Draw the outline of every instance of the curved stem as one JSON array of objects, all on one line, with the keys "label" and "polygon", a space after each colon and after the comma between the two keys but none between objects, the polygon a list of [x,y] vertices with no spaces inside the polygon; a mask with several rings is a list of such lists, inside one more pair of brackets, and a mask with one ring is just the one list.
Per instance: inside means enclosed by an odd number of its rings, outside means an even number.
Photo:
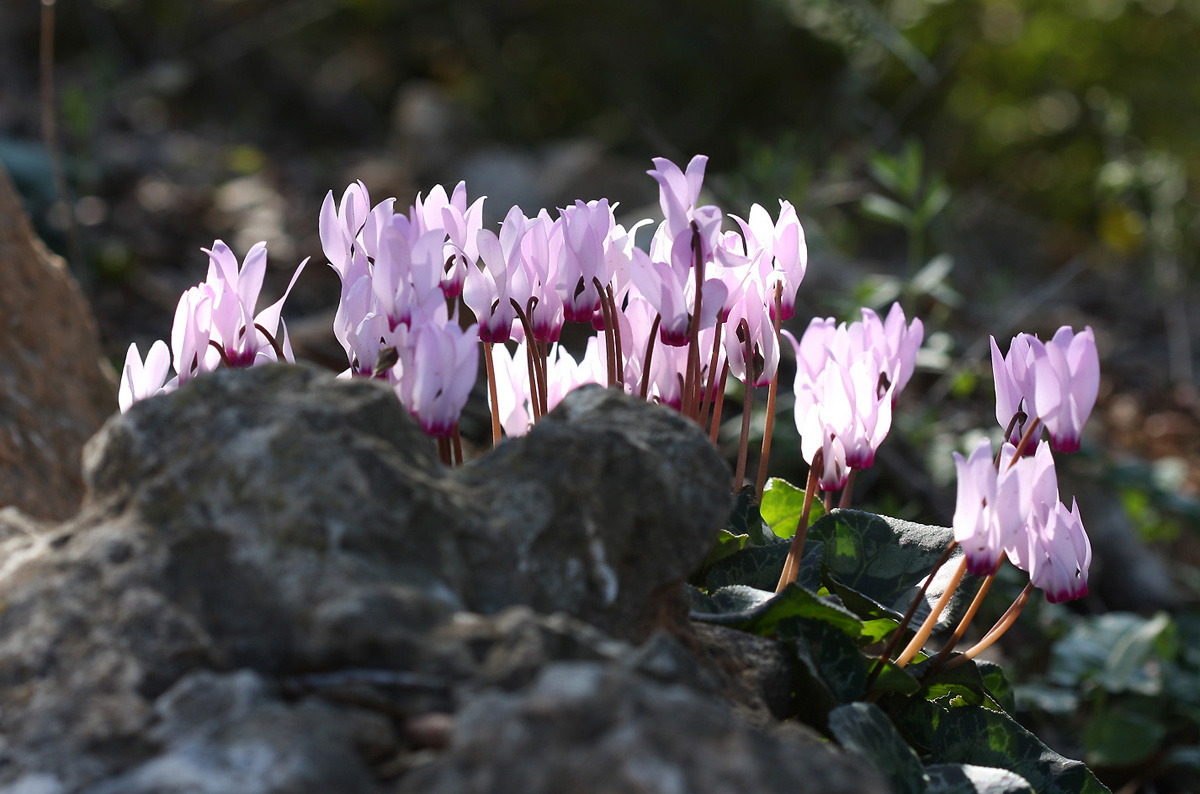
[{"label": "curved stem", "polygon": [[710,402],[713,398],[713,391],[717,377],[717,363],[719,359],[723,322],[718,318],[715,328],[713,349],[710,359],[707,379],[702,396],[697,419],[703,428],[705,425],[705,420]]},{"label": "curved stem", "polygon": [[966,613],[960,621],[953,635],[934,658],[926,675],[930,675],[942,666],[964,634],[973,619],[995,579],[996,572],[1003,560],[1003,556],[997,563],[995,570],[985,578],[980,587]]},{"label": "curved stem", "polygon": [[739,445],[736,472],[734,478],[734,493],[740,492],[744,481],[748,452],[748,445],[753,397],[753,391],[752,378],[750,372],[752,357],[752,343],[747,322],[743,319],[738,326],[739,332],[744,331],[745,356],[747,360],[746,377],[744,381],[744,395],[741,436]]},{"label": "curved stem", "polygon": [[852,468],[849,472],[847,477],[847,481],[841,493],[838,506],[841,510],[849,507],[851,502],[857,470]]},{"label": "curved stem", "polygon": [[610,306],[610,314],[612,318],[612,326],[614,337],[616,382],[624,389],[625,382],[622,337],[620,323],[620,313],[611,284],[609,284],[606,289],[608,299]]},{"label": "curved stem", "polygon": [[930,613],[917,632],[901,654],[895,661],[895,665],[902,668],[908,664],[922,648],[936,624],[938,618],[956,591],[966,571],[967,562],[964,556],[946,589],[935,604]]},{"label": "curved stem", "polygon": [[867,680],[866,689],[869,690],[882,671],[884,663],[889,659],[911,621],[918,607],[922,603],[929,586],[940,569],[949,559],[957,545],[957,541],[951,541],[922,584],[918,593],[910,605],[876,662]]},{"label": "curved stem", "polygon": [[718,440],[725,393],[725,389],[729,372],[729,363],[727,359],[724,363],[718,385],[716,389],[711,421],[710,434],[710,440],[715,444]]},{"label": "curved stem", "polygon": [[1011,606],[1001,618],[978,643],[959,657],[950,661],[943,667],[947,670],[952,669],[977,656],[997,641],[1013,624],[1019,616],[1034,589],[1031,581],[1025,587]]},{"label": "curved stem", "polygon": [[491,423],[493,447],[497,445],[501,437],[501,425],[498,406],[498,394],[493,357],[493,342],[484,342],[484,355],[489,396],[491,407]]},{"label": "curved stem", "polygon": [[823,465],[823,450],[818,450],[810,467],[806,485],[805,497],[800,518],[775,592],[779,593],[788,585],[796,580],[808,529],[808,522],[814,494],[817,487],[817,473]]},{"label": "curved stem", "polygon": [[645,355],[643,361],[643,369],[640,390],[640,397],[644,400],[648,399],[648,392],[652,359],[661,320],[661,314],[656,314],[649,333]]}]

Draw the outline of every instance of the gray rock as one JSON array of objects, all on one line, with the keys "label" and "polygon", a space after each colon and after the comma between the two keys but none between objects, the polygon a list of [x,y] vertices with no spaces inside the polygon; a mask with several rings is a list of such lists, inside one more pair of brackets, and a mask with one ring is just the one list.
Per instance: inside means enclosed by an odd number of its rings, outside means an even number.
[{"label": "gray rock", "polygon": [[775,792],[818,791],[823,794],[887,792],[889,787],[868,768],[817,742],[799,744],[744,726],[725,708],[687,687],[650,682],[623,667],[590,662],[561,662],[546,667],[528,690],[517,693],[489,692],[472,701],[456,716],[453,742],[442,758],[405,776],[395,789],[396,794],[549,794],[646,792],[656,794],[725,794],[732,791]]},{"label": "gray rock", "polygon": [[[728,469],[701,432],[671,412],[601,389],[579,390],[529,434],[463,470],[451,472],[437,463],[432,446],[388,389],[295,366],[217,372],[112,418],[84,451],[88,498],[76,519],[53,527],[6,514],[0,524],[0,775],[0,786],[107,786],[117,776],[128,791],[193,791],[189,775],[209,764],[223,775],[241,774],[237,743],[262,741],[284,754],[288,735],[311,734],[329,747],[342,787],[296,767],[295,777],[264,783],[263,791],[356,790],[367,760],[353,773],[345,743],[315,730],[328,709],[311,699],[344,704],[364,695],[369,706],[401,720],[454,708],[453,688],[470,681],[524,685],[552,658],[613,658],[622,640],[640,640],[659,626],[684,626],[679,583],[701,560],[729,509]],[[219,735],[172,729],[180,688],[202,670],[240,670],[291,686],[288,705],[274,693],[249,696],[250,711],[211,719],[225,726]],[[495,643],[474,643],[450,630],[467,609],[492,615],[515,605],[576,616],[520,621],[493,630]],[[215,679],[214,710],[241,690],[225,679]],[[521,632],[536,634],[540,651],[516,640]],[[334,686],[312,673],[339,673]]]},{"label": "gray rock", "polygon": [[333,708],[312,700],[291,707],[270,696],[262,680],[249,670],[223,676],[203,670],[186,677],[156,701],[155,709],[158,721],[149,736],[163,744],[162,752],[138,767],[86,790],[86,794],[238,794],[325,794],[329,792],[356,794],[378,791],[375,782],[356,750],[356,736],[364,731],[396,739],[386,720],[367,712]]}]

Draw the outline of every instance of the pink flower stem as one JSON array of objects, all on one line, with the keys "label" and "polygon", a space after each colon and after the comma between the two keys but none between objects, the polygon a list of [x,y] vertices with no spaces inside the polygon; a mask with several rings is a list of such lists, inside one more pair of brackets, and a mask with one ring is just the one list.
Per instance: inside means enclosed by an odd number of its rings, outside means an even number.
[{"label": "pink flower stem", "polygon": [[725,389],[729,371],[729,363],[727,359],[723,365],[721,375],[716,388],[713,407],[710,430],[710,440],[715,444],[718,440],[725,394]]},{"label": "pink flower stem", "polygon": [[813,499],[818,483],[818,472],[823,465],[823,450],[818,450],[810,467],[806,484],[805,497],[800,518],[775,592],[779,593],[797,578],[800,560],[803,553],[803,549],[808,530],[808,522]]},{"label": "pink flower stem", "polygon": [[[776,398],[778,387],[778,366],[769,385],[765,430],[761,449],[756,487],[757,498],[761,501],[763,491],[767,477],[767,471],[771,445],[775,415]],[[781,336],[780,330],[781,316],[782,284],[777,284],[774,293],[775,309],[773,321],[773,328],[778,347]]]},{"label": "pink flower stem", "polygon": [[702,396],[698,416],[698,420],[702,427],[706,426],[706,418],[710,403],[713,398],[713,391],[717,376],[717,363],[719,355],[723,322],[718,318],[715,329],[713,349],[708,369],[708,374],[704,392]]},{"label": "pink flower stem", "polygon": [[846,484],[841,492],[838,505],[839,509],[845,509],[850,506],[857,470],[851,468],[848,474]]},{"label": "pink flower stem", "polygon": [[528,315],[515,299],[510,299],[524,330],[531,391],[531,402],[534,408],[534,422],[546,413],[546,376],[539,364],[538,347]]},{"label": "pink flower stem", "polygon": [[823,493],[823,507],[826,513],[830,512],[832,508],[832,498],[833,494],[832,491],[827,491]]},{"label": "pink flower stem", "polygon": [[648,337],[646,350],[643,362],[643,367],[640,391],[640,397],[644,400],[648,399],[648,393],[651,369],[652,358],[656,340],[661,322],[661,314],[656,314],[655,318],[651,326]]},{"label": "pink flower stem", "polygon": [[461,466],[464,458],[461,436],[458,423],[456,422],[453,427],[451,439],[454,456],[454,465]]},{"label": "pink flower stem", "polygon": [[702,316],[702,289],[704,281],[704,267],[699,230],[696,221],[691,221],[695,282],[695,295],[694,306],[689,325],[689,349],[687,365],[687,373],[684,384],[683,405],[684,413],[699,422],[698,407],[695,401],[695,381],[699,374],[699,328]]},{"label": "pink flower stem", "polygon": [[[750,371],[751,364],[747,364],[747,373],[744,384],[744,396],[741,435],[739,444],[736,470],[734,478],[734,492],[739,493],[742,488],[745,475],[748,453],[748,446],[753,398],[753,377]],[[745,355],[748,362],[752,361],[752,341],[747,322],[743,320],[738,324],[739,336],[745,339]]]},{"label": "pink flower stem", "polygon": [[439,457],[443,465],[449,467],[453,467],[449,442],[449,438],[440,435],[437,439],[439,453]]},{"label": "pink flower stem", "polygon": [[601,310],[605,325],[605,345],[607,372],[607,386],[612,387],[617,384],[616,367],[614,319],[611,306],[606,297],[605,288],[597,278],[593,278],[593,283],[599,289]]},{"label": "pink flower stem", "polygon": [[497,445],[501,437],[501,426],[497,398],[498,394],[493,357],[493,344],[489,342],[484,342],[484,355],[491,410],[491,423],[493,447]]},{"label": "pink flower stem", "polygon": [[942,613],[959,586],[967,568],[967,562],[965,554],[947,587],[932,609],[930,613],[909,643],[895,661],[895,666],[902,668],[908,664],[923,647]]},{"label": "pink flower stem", "polygon": [[951,541],[922,584],[919,591],[880,655],[867,679],[866,690],[869,690],[882,671],[884,664],[890,657],[896,646],[900,642],[918,607],[922,603],[929,586],[939,570],[949,559],[957,545],[956,541]]},{"label": "pink flower stem", "polygon": [[932,675],[935,671],[945,664],[946,660],[964,634],[967,628],[972,621],[991,586],[994,581],[996,573],[1004,559],[1003,554],[997,562],[995,570],[985,578],[967,611],[959,623],[950,639],[935,657],[928,670],[926,676]]},{"label": "pink flower stem", "polygon": [[616,368],[617,384],[623,388],[625,384],[623,352],[619,310],[611,284],[606,287],[608,301],[610,305],[610,313],[613,319],[613,325]]},{"label": "pink flower stem", "polygon": [[1025,587],[1011,606],[995,625],[984,636],[978,643],[959,657],[950,661],[944,665],[944,669],[949,670],[974,658],[996,642],[1013,624],[1019,616],[1033,591],[1033,586],[1031,581]]},{"label": "pink flower stem", "polygon": [[1022,455],[1026,449],[1033,440],[1035,436],[1035,431],[1039,431],[1040,420],[1036,417],[1034,417],[1017,445],[1015,452],[1009,464],[1010,469]]}]

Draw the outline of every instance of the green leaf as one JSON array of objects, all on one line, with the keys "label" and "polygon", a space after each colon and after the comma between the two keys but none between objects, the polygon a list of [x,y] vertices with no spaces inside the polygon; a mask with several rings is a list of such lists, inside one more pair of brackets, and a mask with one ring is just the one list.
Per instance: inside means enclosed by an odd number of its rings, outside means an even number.
[{"label": "green leaf", "polygon": [[704,604],[711,612],[693,610],[691,617],[696,620],[730,626],[761,636],[773,636],[780,621],[790,618],[810,618],[829,624],[852,639],[858,639],[862,629],[862,622],[851,612],[827,598],[823,598],[793,583],[776,596],[773,592],[741,586],[723,588],[712,593]]},{"label": "green leaf", "polygon": [[725,529],[735,535],[746,535],[752,545],[760,546],[779,542],[779,538],[767,531],[760,514],[753,487],[747,486],[738,496],[733,510],[727,522]]},{"label": "green leaf", "polygon": [[831,711],[828,718],[830,732],[847,751],[868,761],[890,782],[896,794],[924,794],[927,783],[925,771],[919,758],[899,734],[885,713],[876,704],[859,702],[840,706]]},{"label": "green leaf", "polygon": [[709,552],[703,565],[702,570],[708,569],[721,560],[747,547],[749,543],[749,536],[745,534],[737,535],[726,528],[719,531],[717,542]]},{"label": "green leaf", "polygon": [[994,663],[977,659],[974,663],[982,678],[984,685],[996,703],[1008,713],[1012,714],[1016,707],[1016,700],[1013,687],[1001,667]]},{"label": "green leaf", "polygon": [[860,208],[863,214],[876,220],[907,228],[913,218],[912,211],[890,198],[874,193],[869,193],[861,199]]},{"label": "green leaf", "polygon": [[[711,591],[731,585],[743,585],[773,592],[777,586],[791,543],[775,543],[764,546],[750,546],[729,555],[713,564],[704,577],[704,586]],[[796,583],[813,590],[819,589],[820,581],[820,563],[823,553],[822,544],[808,539],[805,544]]]},{"label": "green leaf", "polygon": [[1155,754],[1161,746],[1167,732],[1161,720],[1123,709],[1115,708],[1100,712],[1092,717],[1085,726],[1082,737],[1088,761],[1093,765],[1111,767],[1126,767],[1141,763]]},{"label": "green leaf", "polygon": [[[778,538],[790,539],[794,535],[803,510],[805,491],[780,478],[771,478],[766,483],[759,508],[762,520]],[[820,500],[814,499],[810,507],[809,523],[814,522],[824,514],[823,506]]]},{"label": "green leaf", "polygon": [[[901,617],[918,593],[920,585],[954,537],[952,529],[918,524],[859,511],[832,510],[811,526],[808,537],[823,542],[823,583],[845,600],[852,609],[862,609],[871,617]],[[961,558],[961,551],[957,550],[934,578],[914,616],[915,625],[923,620],[952,577]],[[949,628],[964,611],[978,585],[978,578],[967,575],[938,621],[938,629]],[[847,588],[868,600],[850,604],[847,595]]]},{"label": "green leaf", "polygon": [[[820,679],[823,686],[833,699],[833,704],[847,704],[861,699],[865,693],[868,672],[867,661],[860,652],[854,639],[838,626],[818,619],[791,617],[780,620],[776,632],[778,639],[794,649],[798,660]],[[823,715],[810,715],[821,725]]]},{"label": "green leaf", "polygon": [[[921,685],[908,669],[897,667],[890,661],[886,661],[872,686],[872,691],[884,694],[893,694],[907,696],[916,695],[921,689]],[[872,668],[876,662],[873,658],[869,663]]]},{"label": "green leaf", "polygon": [[1016,774],[1007,770],[966,764],[935,764],[925,767],[930,782],[926,790],[930,794],[1036,794],[1028,781]]},{"label": "green leaf", "polygon": [[1163,661],[1172,659],[1178,654],[1178,642],[1174,624],[1168,614],[1160,613],[1148,619],[1129,613],[1110,613],[1089,618],[1076,625],[1054,645],[1048,677],[1052,682],[1067,686],[1074,686],[1091,679],[1108,692],[1131,692],[1147,695],[1159,695],[1163,689]]},{"label": "green leaf", "polygon": [[960,763],[1007,769],[1021,776],[1040,794],[1098,794],[1108,791],[1081,762],[1068,759],[1053,751],[1005,713],[977,706],[952,706],[947,702],[911,699],[897,716],[897,725],[915,747],[927,750],[933,763]]}]

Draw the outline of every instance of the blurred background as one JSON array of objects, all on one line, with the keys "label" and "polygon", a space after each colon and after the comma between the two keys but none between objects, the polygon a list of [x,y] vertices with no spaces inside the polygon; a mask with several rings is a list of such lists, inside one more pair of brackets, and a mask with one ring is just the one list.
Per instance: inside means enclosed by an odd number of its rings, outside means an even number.
[{"label": "blurred background", "polygon": [[[266,239],[273,264],[267,291],[279,294],[300,258],[314,257],[284,311],[301,357],[344,368],[330,325],[339,285],[320,252],[316,218],[325,193],[362,178],[376,200],[394,195],[405,208],[420,190],[465,179],[472,197],[486,193],[490,221],[517,202],[530,214],[580,198],[618,200],[626,223],[658,212],[649,158],[710,156],[707,199],[738,215],[785,197],[799,208],[810,246],[809,274],[799,293],[797,334],[814,314],[854,320],[861,305],[886,308],[894,299],[926,322],[927,348],[875,468],[860,481],[862,507],[948,525],[954,500],[952,450],[968,448],[995,424],[987,339],[1091,324],[1099,342],[1105,379],[1081,454],[1059,458],[1064,498],[1076,494],[1097,552],[1091,596],[1068,607],[1032,607],[1000,652],[1020,695],[1021,719],[1058,750],[1087,760],[1116,791],[1200,791],[1200,412],[1196,375],[1200,330],[1197,252],[1200,242],[1200,0],[840,0],[609,0],[604,3],[550,0],[59,0],[54,10],[58,135],[71,198],[59,202],[41,122],[39,52],[42,5],[31,0],[0,0],[0,154],[45,241],[67,258],[98,313],[106,352],[118,366],[129,343],[167,337],[177,296],[205,275],[203,247],[223,238],[239,253]],[[771,473],[803,483],[784,373]],[[1014,578],[994,599],[998,615],[1023,583]]]}]

